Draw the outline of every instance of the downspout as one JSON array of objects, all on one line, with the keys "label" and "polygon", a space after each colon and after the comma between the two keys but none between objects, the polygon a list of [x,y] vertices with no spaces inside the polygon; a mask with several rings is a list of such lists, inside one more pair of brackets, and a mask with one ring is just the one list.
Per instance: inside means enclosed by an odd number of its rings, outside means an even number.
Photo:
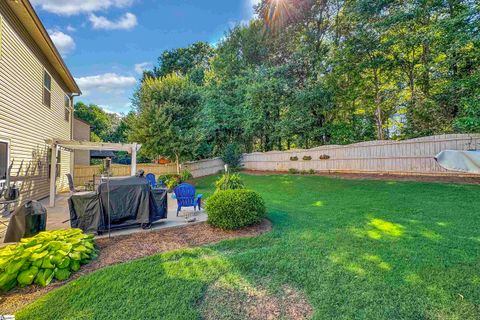
[{"label": "downspout", "polygon": [[[71,104],[70,111],[70,140],[73,140],[74,122],[74,97],[77,97],[81,95],[78,93],[72,93],[70,96],[70,106]],[[70,158],[70,174],[72,175],[72,179],[74,179],[75,163],[75,151],[71,151]]]}]

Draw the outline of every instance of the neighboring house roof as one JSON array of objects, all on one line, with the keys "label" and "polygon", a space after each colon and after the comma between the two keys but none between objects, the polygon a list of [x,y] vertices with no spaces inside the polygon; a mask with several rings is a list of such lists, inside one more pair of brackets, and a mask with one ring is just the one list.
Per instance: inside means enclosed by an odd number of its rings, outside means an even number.
[{"label": "neighboring house roof", "polygon": [[90,153],[90,157],[93,158],[101,158],[99,159],[108,158],[114,158],[116,157],[114,152],[112,151],[107,151],[91,150]]},{"label": "neighboring house roof", "polygon": [[70,93],[75,94],[81,94],[81,91],[54,44],[43,25],[32,6],[28,0],[7,0],[7,2],[20,21],[51,64],[58,73],[65,84]]}]

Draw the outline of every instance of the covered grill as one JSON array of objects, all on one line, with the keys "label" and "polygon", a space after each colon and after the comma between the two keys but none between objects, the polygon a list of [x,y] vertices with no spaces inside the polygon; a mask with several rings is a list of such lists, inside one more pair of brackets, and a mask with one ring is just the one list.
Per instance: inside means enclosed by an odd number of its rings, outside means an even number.
[{"label": "covered grill", "polygon": [[102,182],[99,187],[98,192],[90,192],[73,194],[68,200],[70,212],[71,226],[79,228],[87,232],[91,232],[100,233],[115,229],[138,225],[145,227],[156,221],[167,218],[167,190],[159,189],[152,190],[147,180],[143,177],[139,177],[133,176],[134,177],[110,178],[108,182]]}]

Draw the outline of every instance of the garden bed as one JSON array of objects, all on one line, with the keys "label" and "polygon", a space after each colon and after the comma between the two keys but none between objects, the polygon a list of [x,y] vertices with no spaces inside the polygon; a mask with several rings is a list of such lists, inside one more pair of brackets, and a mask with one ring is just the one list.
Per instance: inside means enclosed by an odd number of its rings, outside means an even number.
[{"label": "garden bed", "polygon": [[[382,174],[378,173],[349,173],[333,172],[331,173],[325,172],[314,173],[315,176],[322,176],[342,179],[363,180],[406,181],[433,182],[455,183],[468,184],[480,184],[480,176],[476,177],[468,176],[453,176],[415,175]],[[252,175],[279,175],[290,174],[286,171],[264,171],[248,170],[243,172]],[[307,176],[311,174],[302,174]],[[296,175],[302,175],[301,173]]]},{"label": "garden bed", "polygon": [[46,287],[42,287],[35,285],[23,288],[13,290],[0,298],[0,314],[13,314],[24,306],[37,299],[52,290],[57,288],[78,277],[87,274],[104,267],[157,254],[162,252],[213,243],[223,240],[233,238],[255,236],[271,230],[271,223],[267,220],[263,220],[262,224],[234,231],[226,231],[215,229],[204,223],[166,229],[150,232],[142,232],[109,238],[96,239],[96,243],[100,251],[99,257],[90,264],[84,266],[67,281],[55,282]]}]

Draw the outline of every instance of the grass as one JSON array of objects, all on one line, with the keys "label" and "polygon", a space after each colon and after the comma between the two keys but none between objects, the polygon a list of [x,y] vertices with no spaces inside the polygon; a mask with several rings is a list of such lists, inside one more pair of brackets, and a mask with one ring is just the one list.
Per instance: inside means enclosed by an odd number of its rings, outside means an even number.
[{"label": "grass", "polygon": [[[234,291],[265,290],[271,295],[279,297],[286,285],[303,293],[314,310],[313,319],[480,319],[480,186],[467,185],[382,181],[343,180],[312,176],[292,176],[288,175],[260,176],[242,175],[248,187],[259,191],[265,199],[274,228],[272,232],[255,238],[225,241],[215,245],[171,252],[103,269],[79,279],[46,295],[17,314],[17,319],[196,319],[202,316],[201,310],[213,308],[216,319],[238,319],[224,303],[214,304],[203,300],[205,293],[218,286]],[[215,177],[207,177],[198,182],[199,191],[207,194],[211,192]]]}]

